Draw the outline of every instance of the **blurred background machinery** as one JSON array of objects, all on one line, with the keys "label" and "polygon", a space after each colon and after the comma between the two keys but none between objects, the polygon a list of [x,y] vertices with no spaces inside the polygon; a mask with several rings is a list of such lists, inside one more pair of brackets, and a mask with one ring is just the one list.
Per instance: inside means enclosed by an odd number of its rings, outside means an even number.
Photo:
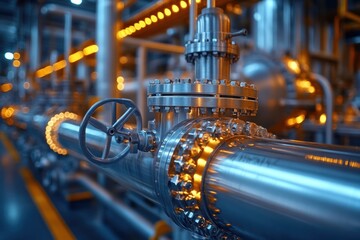
[{"label": "blurred background machinery", "polygon": [[101,0],[27,0],[0,1],[0,30],[3,36],[0,40],[0,148],[1,158],[0,173],[1,193],[0,239],[17,239],[31,236],[35,238],[87,239],[95,238],[118,239],[354,239],[360,239],[360,67],[359,62],[360,4],[356,1],[234,0],[192,0],[170,1],[134,0],[123,1]]}]

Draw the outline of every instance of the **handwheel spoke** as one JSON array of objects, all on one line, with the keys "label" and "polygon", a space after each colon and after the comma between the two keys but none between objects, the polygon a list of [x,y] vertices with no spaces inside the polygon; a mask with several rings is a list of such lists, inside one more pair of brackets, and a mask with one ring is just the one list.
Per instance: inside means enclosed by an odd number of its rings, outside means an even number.
[{"label": "handwheel spoke", "polygon": [[112,136],[108,135],[107,136],[106,141],[102,155],[102,159],[104,159],[108,157],[110,150],[112,140]]},{"label": "handwheel spoke", "polygon": [[107,128],[104,124],[92,117],[89,118],[89,123],[96,128],[101,131],[107,133]]},{"label": "handwheel spoke", "polygon": [[116,130],[117,129],[125,124],[125,123],[132,115],[136,110],[136,108],[132,108],[132,107],[128,109],[127,109],[125,113],[113,124],[113,126]]},{"label": "handwheel spoke", "polygon": [[115,101],[112,105],[112,120],[111,124],[114,124],[116,122],[117,118],[117,104]]}]

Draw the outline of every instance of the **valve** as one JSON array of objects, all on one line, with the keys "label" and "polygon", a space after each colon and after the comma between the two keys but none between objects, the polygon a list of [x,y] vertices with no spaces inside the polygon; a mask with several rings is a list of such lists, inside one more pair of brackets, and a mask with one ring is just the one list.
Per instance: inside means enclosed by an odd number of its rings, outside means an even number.
[{"label": "valve", "polygon": [[[136,152],[142,144],[138,141],[145,138],[139,136],[143,135],[142,126],[142,116],[135,104],[130,99],[116,98],[112,98],[97,102],[86,113],[80,125],[79,134],[79,140],[80,146],[85,156],[90,160],[94,162],[111,163],[119,160],[127,155],[132,150]],[[89,124],[95,128],[106,134],[106,139],[104,148],[101,156],[97,156],[88,148],[86,140],[86,130]],[[94,112],[99,108],[110,103],[112,107],[111,125],[107,126],[99,120],[93,117]],[[114,137],[116,142],[123,143],[125,146],[119,153],[112,157],[109,157],[110,149]],[[127,129],[124,126],[133,115],[136,120],[136,129],[133,130]],[[125,113],[117,119],[117,105],[121,105],[126,107]],[[132,147],[135,146],[135,149]]]}]

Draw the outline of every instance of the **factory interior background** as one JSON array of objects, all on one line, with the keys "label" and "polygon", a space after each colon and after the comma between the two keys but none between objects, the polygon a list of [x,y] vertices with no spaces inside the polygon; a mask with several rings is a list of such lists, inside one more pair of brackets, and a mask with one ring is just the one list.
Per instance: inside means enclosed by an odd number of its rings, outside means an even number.
[{"label": "factory interior background", "polygon": [[175,239],[360,239],[360,1],[353,0],[70,0],[0,0],[0,239]]}]

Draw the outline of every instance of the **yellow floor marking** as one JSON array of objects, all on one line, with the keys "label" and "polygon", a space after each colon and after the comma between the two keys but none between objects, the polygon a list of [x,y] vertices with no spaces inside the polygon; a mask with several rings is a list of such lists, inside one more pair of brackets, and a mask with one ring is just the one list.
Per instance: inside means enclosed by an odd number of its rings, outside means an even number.
[{"label": "yellow floor marking", "polygon": [[26,185],[26,187],[30,195],[38,209],[41,215],[48,227],[54,239],[59,240],[71,240],[75,239],[75,238],[71,231],[66,224],[54,206],[44,190],[40,185],[35,179],[29,169],[25,168],[21,168],[20,171]]},{"label": "yellow floor marking", "polygon": [[7,149],[11,156],[15,161],[15,162],[19,162],[20,160],[20,156],[18,152],[8,137],[2,132],[0,132],[0,139],[3,143],[4,147]]}]

